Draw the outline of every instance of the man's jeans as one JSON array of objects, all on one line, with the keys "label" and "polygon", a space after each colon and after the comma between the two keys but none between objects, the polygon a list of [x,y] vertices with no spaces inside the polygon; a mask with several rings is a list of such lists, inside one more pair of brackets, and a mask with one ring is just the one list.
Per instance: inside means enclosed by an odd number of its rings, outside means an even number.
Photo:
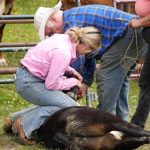
[{"label": "man's jeans", "polygon": [[102,57],[101,60],[101,66],[96,75],[97,79],[97,88],[99,103],[98,107],[101,109],[111,113],[120,117],[125,120],[127,120],[128,116],[128,100],[127,102],[129,84],[128,81],[128,76],[130,75],[131,69],[134,65],[138,58],[144,54],[147,49],[147,45],[143,39],[142,36],[142,29],[136,30],[136,36],[133,29],[128,28],[128,29],[125,35],[117,40],[105,53]]},{"label": "man's jeans", "polygon": [[11,115],[13,120],[15,120],[16,117],[21,116],[22,118],[22,125],[24,130],[27,137],[30,138],[32,137],[32,132],[39,128],[44,122],[47,118],[57,111],[62,108],[73,106],[76,106],[77,104],[74,100],[67,95],[60,91],[54,90],[50,90],[46,89],[44,81],[34,76],[23,67],[22,67],[18,69],[16,75],[16,80],[15,85],[16,83],[16,89],[19,94],[26,100],[30,102],[34,105],[29,108],[26,109],[19,112],[14,113]]},{"label": "man's jeans", "polygon": [[145,60],[141,74],[139,82],[140,90],[138,104],[136,111],[131,120],[131,122],[135,123],[136,124],[142,126],[140,127],[144,127],[149,114],[150,108],[150,27],[146,28],[145,28],[143,32],[143,36],[144,40],[148,43],[148,50],[146,55]]}]

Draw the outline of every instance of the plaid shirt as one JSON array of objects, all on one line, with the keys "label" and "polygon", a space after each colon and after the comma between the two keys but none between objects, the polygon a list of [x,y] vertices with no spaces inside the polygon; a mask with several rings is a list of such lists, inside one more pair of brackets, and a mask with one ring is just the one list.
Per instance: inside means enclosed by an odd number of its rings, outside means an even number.
[{"label": "plaid shirt", "polygon": [[111,46],[114,41],[119,38],[122,37],[127,29],[126,23],[130,21],[133,18],[137,18],[137,16],[119,10],[112,7],[107,6],[103,5],[85,5],[87,6],[77,7],[73,8],[64,12],[64,30],[65,32],[68,28],[77,26],[78,27],[94,26],[97,28],[98,28],[102,35],[102,47],[99,54],[101,56],[103,55],[109,46]]},{"label": "plaid shirt", "polygon": [[[101,57],[106,51],[113,43],[116,40],[123,36],[127,30],[127,28],[126,23],[130,21],[132,19],[138,17],[135,15],[133,15],[119,10],[112,7],[107,6],[103,5],[99,5],[93,4],[95,5],[87,5],[70,9],[64,12],[63,21],[64,19],[64,30],[65,32],[68,28],[75,27],[79,27],[94,26],[100,30],[102,37],[102,46],[100,50],[98,55],[95,57],[100,59]],[[92,69],[92,66],[91,68],[89,62],[87,67],[85,62],[85,67],[89,69],[84,69],[90,73]],[[89,80],[88,78],[87,81]]]}]

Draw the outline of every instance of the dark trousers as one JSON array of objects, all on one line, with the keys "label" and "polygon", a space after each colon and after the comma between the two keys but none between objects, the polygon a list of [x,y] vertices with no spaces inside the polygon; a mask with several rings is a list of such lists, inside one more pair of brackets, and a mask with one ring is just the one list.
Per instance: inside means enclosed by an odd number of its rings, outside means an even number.
[{"label": "dark trousers", "polygon": [[150,27],[148,27],[143,30],[143,36],[144,40],[148,43],[148,49],[145,60],[142,71],[140,77],[139,84],[140,90],[138,104],[136,111],[131,120],[131,122],[132,122],[143,127],[144,127],[145,124],[149,114],[150,108]]}]

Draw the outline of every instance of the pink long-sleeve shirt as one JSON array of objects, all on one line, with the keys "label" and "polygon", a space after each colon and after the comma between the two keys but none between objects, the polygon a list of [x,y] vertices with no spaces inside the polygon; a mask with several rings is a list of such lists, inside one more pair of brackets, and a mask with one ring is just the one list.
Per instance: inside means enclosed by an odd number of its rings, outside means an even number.
[{"label": "pink long-sleeve shirt", "polygon": [[45,85],[47,89],[56,90],[68,90],[72,87],[76,85],[77,85],[77,79],[73,78],[67,78],[63,76],[65,72],[69,72],[71,73],[74,69],[69,66],[76,58],[76,47],[74,43],[72,43],[68,35],[66,34],[54,34],[54,35],[39,43],[34,47],[28,50],[28,51],[25,56],[21,61],[21,64],[27,68],[27,70],[35,76],[41,78],[39,79],[45,80]]}]

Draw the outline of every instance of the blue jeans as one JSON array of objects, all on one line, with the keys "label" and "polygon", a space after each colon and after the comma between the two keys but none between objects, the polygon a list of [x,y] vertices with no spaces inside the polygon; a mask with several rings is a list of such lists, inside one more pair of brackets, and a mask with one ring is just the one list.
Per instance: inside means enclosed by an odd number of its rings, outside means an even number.
[{"label": "blue jeans", "polygon": [[127,76],[124,81],[120,90],[120,94],[116,104],[116,116],[118,116],[122,118],[123,120],[128,121],[128,116],[129,110],[128,101],[129,87],[130,83],[129,82],[129,77]]},{"label": "blue jeans", "polygon": [[67,95],[60,91],[54,90],[50,90],[46,89],[44,81],[34,76],[27,70],[23,67],[22,67],[18,69],[16,75],[16,80],[15,85],[16,83],[16,89],[19,94],[26,100],[34,105],[29,108],[26,109],[19,112],[14,113],[11,115],[13,120],[19,116],[23,117],[22,118],[22,123],[21,121],[24,130],[27,137],[30,138],[32,137],[32,133],[37,129],[44,123],[47,118],[60,109],[65,107],[76,106],[77,104],[74,100]]},{"label": "blue jeans", "polygon": [[[101,58],[101,66],[97,72],[96,76],[97,86],[97,90],[99,102],[98,108],[99,108],[113,114],[118,116],[125,120],[129,119],[128,118],[128,102],[127,97],[128,99],[129,80],[128,78],[133,67],[135,63],[138,59],[140,57],[145,53],[147,49],[147,45],[143,39],[142,36],[142,29],[137,30],[137,34],[135,34],[134,30],[129,28],[128,29],[124,36],[118,39],[105,53]],[[137,44],[136,42],[137,39]]]}]

